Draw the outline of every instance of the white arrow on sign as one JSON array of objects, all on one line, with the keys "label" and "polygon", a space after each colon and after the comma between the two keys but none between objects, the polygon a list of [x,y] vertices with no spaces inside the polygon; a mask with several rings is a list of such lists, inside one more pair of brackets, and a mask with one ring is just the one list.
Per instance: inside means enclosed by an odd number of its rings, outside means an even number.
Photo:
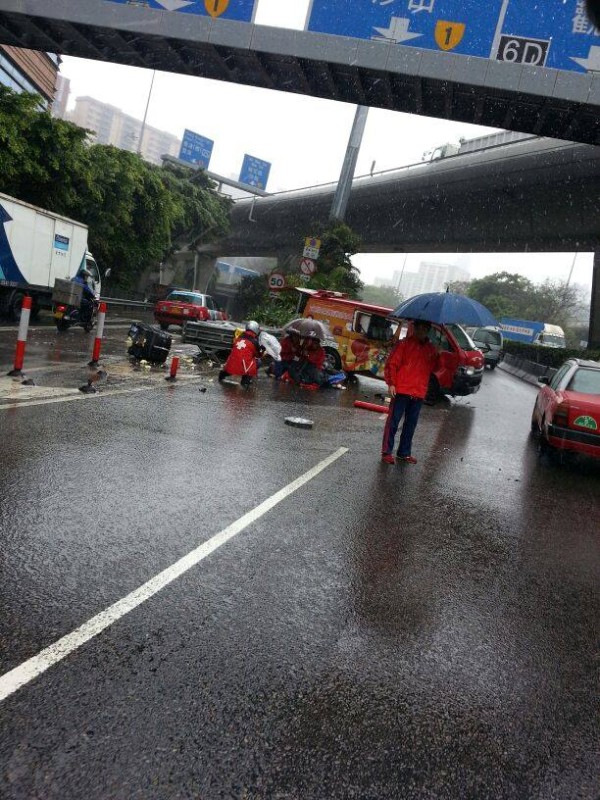
[{"label": "white arrow on sign", "polygon": [[399,44],[422,36],[424,34],[411,32],[410,33],[409,28],[411,20],[407,18],[392,17],[389,28],[382,28],[374,27],[379,36],[372,36],[373,39],[380,40],[391,41]]},{"label": "white arrow on sign", "polygon": [[192,4],[193,0],[157,0],[158,3],[168,11],[172,11],[179,10],[183,8]]},{"label": "white arrow on sign", "polygon": [[591,46],[588,57],[587,59],[571,57],[572,60],[584,68],[589,72],[600,72],[600,46]]}]

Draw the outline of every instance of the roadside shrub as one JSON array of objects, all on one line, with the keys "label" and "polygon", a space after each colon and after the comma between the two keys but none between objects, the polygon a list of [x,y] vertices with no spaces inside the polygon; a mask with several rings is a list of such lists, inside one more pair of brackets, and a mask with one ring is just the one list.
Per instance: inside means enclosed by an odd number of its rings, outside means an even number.
[{"label": "roadside shrub", "polygon": [[584,350],[571,348],[563,349],[551,348],[511,341],[504,339],[504,349],[505,353],[521,358],[549,367],[557,368],[569,358],[575,358],[600,361],[600,350]]}]

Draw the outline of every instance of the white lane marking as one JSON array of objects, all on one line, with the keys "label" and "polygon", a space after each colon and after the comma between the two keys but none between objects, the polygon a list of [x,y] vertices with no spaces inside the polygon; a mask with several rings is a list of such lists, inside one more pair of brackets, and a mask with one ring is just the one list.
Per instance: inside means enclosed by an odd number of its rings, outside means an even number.
[{"label": "white lane marking", "polygon": [[[14,402],[0,403],[0,410],[52,404],[82,400],[99,399],[109,396],[113,396],[159,389],[171,388],[172,384],[165,386],[157,383],[153,385],[124,389],[102,390],[95,394],[84,394],[79,392],[76,394],[57,397],[34,400],[21,401],[15,400]],[[187,385],[203,380],[200,378],[190,378],[182,385]]]},{"label": "white lane marking", "polygon": [[288,497],[310,481],[348,452],[348,448],[342,447],[266,500],[160,573],[129,594],[23,663],[0,677],[0,703],[73,652],[187,572],[231,539],[255,522]]}]

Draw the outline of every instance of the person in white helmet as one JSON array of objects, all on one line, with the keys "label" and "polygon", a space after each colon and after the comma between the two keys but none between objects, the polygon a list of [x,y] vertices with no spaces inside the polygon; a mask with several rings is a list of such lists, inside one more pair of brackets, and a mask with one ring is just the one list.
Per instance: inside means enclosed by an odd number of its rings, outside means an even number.
[{"label": "person in white helmet", "polygon": [[261,347],[259,342],[260,326],[256,321],[250,321],[246,323],[245,330],[234,342],[232,350],[218,378],[220,382],[230,376],[241,376],[241,385],[247,388],[258,373],[259,359],[261,352]]}]

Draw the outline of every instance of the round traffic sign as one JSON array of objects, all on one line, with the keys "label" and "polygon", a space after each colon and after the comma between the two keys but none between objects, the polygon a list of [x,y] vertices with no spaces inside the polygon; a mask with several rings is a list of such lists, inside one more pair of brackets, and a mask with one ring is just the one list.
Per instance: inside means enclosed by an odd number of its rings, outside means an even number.
[{"label": "round traffic sign", "polygon": [[268,286],[269,290],[273,291],[282,290],[285,286],[285,277],[282,273],[273,272],[269,277]]},{"label": "round traffic sign", "polygon": [[312,276],[316,271],[316,264],[314,260],[306,257],[301,259],[300,264],[300,270],[303,275]]}]

